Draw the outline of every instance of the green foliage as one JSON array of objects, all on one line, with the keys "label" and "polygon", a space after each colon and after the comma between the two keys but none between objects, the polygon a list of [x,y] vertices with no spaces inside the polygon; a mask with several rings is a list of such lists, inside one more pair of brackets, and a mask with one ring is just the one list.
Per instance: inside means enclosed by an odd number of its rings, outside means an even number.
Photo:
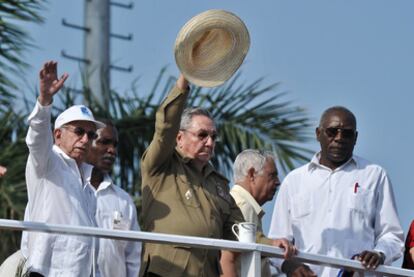
[{"label": "green foliage", "polygon": [[[13,109],[15,97],[13,92],[17,90],[17,82],[18,78],[24,75],[23,71],[28,66],[25,61],[24,52],[30,47],[32,47],[30,36],[22,29],[21,24],[24,22],[43,23],[40,13],[46,0],[29,0],[25,1],[9,0],[1,0],[0,3],[0,151],[0,165],[6,166],[8,170],[6,176],[0,179],[0,218],[17,219],[22,219],[24,210],[27,200],[26,195],[25,174],[25,165],[27,157],[27,148],[25,144],[24,139],[27,127],[24,121],[25,117],[19,114],[19,111]],[[1,243],[0,254],[0,262],[15,250],[20,248],[20,232],[6,231],[0,230]]]},{"label": "green foliage", "polygon": [[16,79],[12,76],[23,76],[23,70],[28,66],[24,58],[24,53],[29,47],[33,47],[30,36],[23,29],[19,24],[26,22],[42,23],[44,19],[40,16],[45,0],[29,0],[25,1],[7,0],[2,0],[0,3],[0,111],[5,112],[10,104],[9,100],[14,95],[9,92],[16,89]]},{"label": "green foliage", "polygon": [[[287,172],[293,168],[294,164],[308,160],[310,151],[298,145],[309,139],[308,133],[309,121],[303,108],[294,106],[291,102],[284,100],[286,93],[277,92],[277,84],[263,86],[262,78],[248,85],[240,85],[240,73],[222,86],[209,89],[193,86],[188,102],[188,106],[201,106],[210,110],[216,121],[220,141],[216,146],[215,156],[212,161],[217,168],[231,179],[231,168],[234,160],[238,153],[247,148],[252,148],[272,151],[278,158],[278,164],[282,172]],[[166,75],[166,68],[162,68],[151,90],[146,93],[139,93],[135,82],[133,83],[129,94],[122,94],[112,90],[109,96],[109,108],[102,107],[88,88],[85,81],[83,93],[75,93],[69,88],[59,93],[61,107],[55,107],[58,112],[85,99],[97,118],[107,118],[112,120],[119,131],[118,159],[114,171],[115,182],[132,195],[139,209],[141,189],[140,158],[149,144],[154,134],[155,116],[158,107],[175,83],[176,78]]]},{"label": "green foliage", "polygon": [[[223,86],[209,89],[193,86],[188,102],[188,106],[201,106],[210,110],[216,121],[219,136],[221,140],[216,146],[215,156],[212,162],[221,171],[230,177],[232,163],[239,152],[247,148],[265,149],[274,152],[278,157],[282,171],[286,172],[294,167],[294,162],[307,161],[310,151],[297,144],[307,141],[309,121],[303,108],[293,106],[291,102],[283,100],[285,93],[277,92],[277,83],[264,87],[262,78],[248,85],[237,85],[240,81],[240,75],[236,75]],[[118,183],[133,196],[138,197],[140,193],[141,182],[140,167],[140,158],[151,140],[154,132],[155,113],[160,104],[175,83],[176,78],[166,76],[166,71],[164,67],[160,72],[153,87],[149,93],[139,93],[133,83],[130,94],[125,96],[112,90],[110,97],[110,105],[109,109],[100,106],[89,90],[85,90],[85,97],[90,107],[98,117],[111,118],[120,131],[120,142],[118,151],[119,157],[115,172],[115,178]],[[66,95],[61,98],[72,103],[76,101]]]},{"label": "green foliage", "polygon": [[[24,138],[27,131],[27,127],[23,118],[12,111],[8,111],[0,115],[0,165],[7,167],[7,172],[5,176],[0,179],[0,218],[21,220],[23,217],[24,209],[27,202],[25,176],[25,166],[28,153]],[[16,232],[0,230],[1,243],[0,254],[1,261],[14,251],[20,248],[20,232]]]},{"label": "green foliage", "polygon": [[[263,86],[261,79],[246,85],[236,85],[239,81],[241,75],[237,75],[223,86],[217,88],[207,89],[193,86],[188,102],[188,106],[201,106],[210,110],[215,118],[219,136],[221,140],[216,147],[216,154],[212,162],[222,172],[230,177],[232,163],[238,153],[247,148],[253,148],[273,151],[278,157],[280,166],[285,171],[293,168],[294,162],[300,162],[308,159],[309,151],[297,145],[308,139],[307,130],[309,122],[303,109],[293,106],[291,102],[283,100],[285,93],[277,92],[277,84]],[[134,198],[139,210],[140,204],[141,176],[140,171],[140,158],[152,139],[154,131],[155,115],[157,108],[175,83],[176,78],[167,76],[165,67],[160,73],[153,87],[149,93],[138,93],[134,82],[130,94],[122,94],[112,90],[110,97],[110,108],[101,107],[88,89],[84,89],[83,93],[76,93],[68,87],[58,93],[59,98],[54,103],[54,116],[72,105],[86,100],[97,118],[112,118],[119,131],[120,142],[118,149],[118,159],[114,171],[114,181],[131,194]],[[0,131],[3,151],[0,156],[0,162],[9,161],[14,161],[5,165],[10,166],[7,176],[0,181],[0,196],[2,200],[0,206],[0,212],[3,218],[22,218],[24,207],[26,203],[24,179],[24,166],[27,156],[27,149],[24,143],[24,137],[28,127],[26,122],[12,112],[0,122],[4,126]],[[35,98],[30,101],[26,99],[27,115],[34,104]],[[9,247],[18,245],[18,238],[11,236]]]}]

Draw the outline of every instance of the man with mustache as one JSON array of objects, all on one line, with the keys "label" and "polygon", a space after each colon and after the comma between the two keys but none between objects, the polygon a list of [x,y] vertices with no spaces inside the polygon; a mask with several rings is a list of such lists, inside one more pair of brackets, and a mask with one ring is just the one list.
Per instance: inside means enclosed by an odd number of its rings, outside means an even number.
[{"label": "man with mustache", "polygon": [[[403,232],[400,225],[391,183],[386,172],[383,168],[353,154],[353,150],[358,137],[356,118],[352,112],[342,106],[335,106],[328,109],[322,114],[319,125],[316,129],[316,137],[320,144],[322,150],[315,155],[309,163],[293,171],[287,175],[280,188],[274,209],[269,237],[286,237],[293,241],[299,251],[349,259],[353,258],[359,260],[364,267],[371,270],[382,264],[389,265],[402,255],[403,243]],[[282,270],[289,276],[307,276],[310,272],[309,267],[286,260],[282,266]],[[319,276],[340,276],[339,270],[331,267],[311,266],[312,270]]]},{"label": "man with mustache", "polygon": [[[69,108],[60,114],[55,121],[53,133],[51,123],[51,116],[53,97],[62,87],[69,75],[63,74],[59,79],[57,73],[57,62],[50,61],[45,63],[39,73],[40,83],[39,95],[34,108],[29,117],[29,129],[26,138],[26,142],[29,149],[29,155],[26,167],[26,180],[28,195],[28,202],[25,215],[26,220],[55,224],[64,224],[76,226],[96,226],[95,219],[95,201],[92,190],[87,183],[92,167],[84,162],[92,141],[95,137],[97,128],[104,127],[103,123],[95,120],[90,110],[85,105],[76,105]],[[92,238],[87,236],[71,236],[59,234],[36,232],[24,232],[22,248],[23,255],[27,258],[27,266],[31,272],[29,276],[58,276],[89,277],[92,269]]]},{"label": "man with mustache", "polygon": [[[126,230],[140,230],[137,220],[136,207],[132,199],[128,193],[118,186],[114,184],[110,176],[117,155],[118,135],[118,131],[111,121],[105,120],[106,127],[97,130],[97,138],[93,140],[91,147],[86,159],[88,163],[94,166],[89,182],[95,190],[96,202],[96,220],[98,227],[107,229]],[[99,242],[97,259],[96,276],[105,277],[117,276],[122,277],[134,277],[138,276],[140,266],[141,250],[141,243],[137,241],[115,240],[111,239],[99,238]]]},{"label": "man with mustache", "polygon": [[[222,239],[236,239],[231,230],[233,224],[244,221],[242,214],[229,193],[228,180],[216,171],[209,162],[213,155],[217,136],[216,126],[210,114],[206,110],[199,108],[188,108],[184,110],[189,91],[188,81],[181,75],[167,97],[157,110],[154,137],[143,156],[141,165],[142,181],[142,204],[143,228],[146,231]],[[219,260],[220,251],[166,244],[145,243],[140,276],[219,276],[221,272]],[[295,249],[285,240],[269,240],[260,233],[257,240],[261,243],[265,243],[284,248],[286,257],[292,255]]]}]

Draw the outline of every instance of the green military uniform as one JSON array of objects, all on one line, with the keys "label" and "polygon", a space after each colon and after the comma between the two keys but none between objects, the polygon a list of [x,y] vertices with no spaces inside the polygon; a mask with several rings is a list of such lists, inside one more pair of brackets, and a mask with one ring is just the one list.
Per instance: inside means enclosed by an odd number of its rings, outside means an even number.
[{"label": "green military uniform", "polygon": [[[175,148],[176,137],[179,130],[181,115],[187,99],[188,91],[184,91],[174,88],[157,112],[154,138],[142,158],[142,170],[143,186],[142,197],[143,201],[142,214],[144,222],[143,229],[146,231],[215,238],[235,239],[230,228],[234,223],[244,221],[241,213],[230,196],[227,179],[221,176],[209,163],[201,173],[192,165],[191,160],[182,156]],[[216,276],[220,275],[219,258],[219,251],[170,245],[153,244],[147,243],[144,251],[142,269],[162,276]]]},{"label": "green military uniform", "polygon": [[[201,173],[194,167],[190,159],[185,157],[176,150],[175,146],[181,118],[187,99],[188,91],[182,91],[175,87],[161,105],[158,110],[156,116],[155,134],[151,143],[143,156],[141,165],[142,177],[142,215],[144,224],[143,229],[145,231],[214,238],[236,240],[230,228],[235,223],[244,221],[243,216],[229,193],[228,180],[221,175],[208,163]],[[219,251],[173,245],[146,243],[142,257],[141,276],[146,272],[150,272],[163,276],[216,276],[220,275]]]}]

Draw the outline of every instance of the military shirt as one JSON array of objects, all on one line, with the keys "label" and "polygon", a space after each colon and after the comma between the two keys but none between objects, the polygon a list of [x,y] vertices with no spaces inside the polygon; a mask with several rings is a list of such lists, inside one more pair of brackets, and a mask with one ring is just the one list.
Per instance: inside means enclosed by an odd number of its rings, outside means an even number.
[{"label": "military shirt", "polygon": [[[229,193],[228,180],[217,172],[212,165],[207,164],[201,172],[195,168],[191,160],[178,152],[175,147],[182,113],[185,106],[188,93],[175,87],[160,106],[156,115],[155,133],[152,141],[143,156],[141,165],[142,177],[142,204],[143,230],[147,231],[182,235],[235,240],[231,228],[233,224],[244,221],[242,214]],[[146,243],[141,268],[141,276],[146,272],[150,272],[163,276],[220,276],[219,251],[174,245]]]}]

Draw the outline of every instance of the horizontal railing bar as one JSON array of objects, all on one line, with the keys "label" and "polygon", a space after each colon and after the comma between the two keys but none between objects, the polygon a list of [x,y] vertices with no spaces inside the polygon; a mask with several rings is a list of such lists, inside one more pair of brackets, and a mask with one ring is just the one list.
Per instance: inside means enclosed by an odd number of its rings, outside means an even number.
[{"label": "horizontal railing bar", "polygon": [[[251,243],[243,243],[235,241],[176,235],[148,232],[115,230],[105,229],[94,227],[72,226],[68,225],[48,224],[39,222],[21,221],[4,219],[0,219],[0,229],[5,229],[25,231],[37,231],[51,233],[57,233],[71,235],[78,235],[95,236],[112,239],[137,240],[153,243],[173,244],[177,245],[197,247],[216,250],[225,249],[239,252],[260,251],[262,255],[280,258],[283,258],[283,250],[279,248],[261,244]],[[300,252],[294,258],[299,261],[304,262],[321,265],[327,265],[332,267],[353,269],[359,271],[366,269],[357,261],[337,258],[320,255]],[[374,272],[391,276],[414,276],[414,271],[381,265]]]}]

